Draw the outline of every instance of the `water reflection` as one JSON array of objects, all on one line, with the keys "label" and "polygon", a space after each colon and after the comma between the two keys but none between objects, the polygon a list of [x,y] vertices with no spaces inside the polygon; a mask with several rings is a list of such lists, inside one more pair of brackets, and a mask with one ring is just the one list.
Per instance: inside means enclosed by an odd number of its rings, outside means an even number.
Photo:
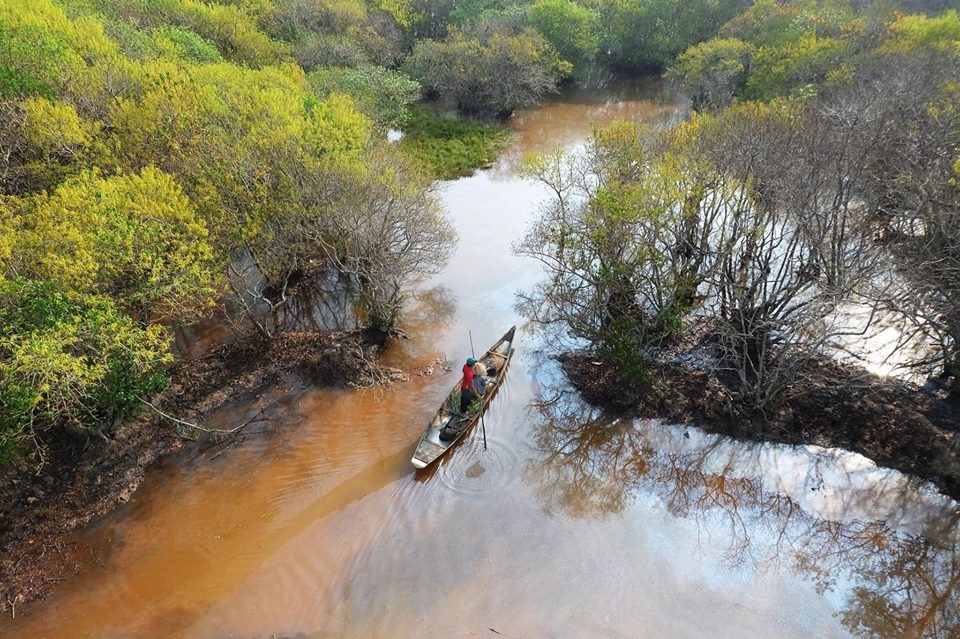
[{"label": "water reflection", "polygon": [[358,308],[355,293],[348,278],[341,275],[333,266],[329,266],[321,275],[306,280],[297,286],[295,293],[282,305],[277,308],[273,317],[274,324],[281,332],[293,332],[298,331],[309,332],[350,330],[358,326]]},{"label": "water reflection", "polygon": [[454,317],[457,311],[457,301],[451,290],[447,286],[438,285],[423,291],[415,291],[411,293],[403,318],[403,323],[409,332],[422,333],[435,326],[439,323],[447,323]]},{"label": "water reflection", "polygon": [[227,342],[238,333],[248,333],[254,331],[258,325],[270,333],[295,332],[341,331],[350,330],[358,326],[359,310],[356,293],[349,280],[331,266],[301,281],[288,291],[282,302],[275,304],[266,301],[263,291],[267,282],[248,258],[231,265],[232,276],[236,279],[235,290],[242,291],[242,296],[230,295],[222,300],[223,308],[187,326],[174,327],[174,353],[179,357],[197,357],[214,348]]},{"label": "water reflection", "polygon": [[[874,638],[960,638],[960,559],[958,555],[957,510],[953,502],[951,515],[919,533],[896,528],[884,520],[831,521],[801,505],[801,497],[768,488],[762,475],[747,476],[739,447],[758,448],[758,444],[738,445],[719,438],[695,437],[674,428],[679,440],[663,438],[668,426],[609,417],[582,403],[572,392],[547,388],[531,408],[540,416],[535,437],[537,451],[524,476],[534,486],[542,508],[549,514],[561,513],[577,518],[604,517],[621,512],[641,496],[654,499],[676,517],[696,521],[702,539],[723,539],[722,559],[731,569],[761,572],[775,567],[795,571],[809,580],[818,594],[832,593],[842,598],[841,622],[855,636]],[[860,492],[863,501],[876,499],[868,490]]]},{"label": "water reflection", "polygon": [[529,464],[525,476],[538,483],[540,500],[545,511],[551,514],[559,513],[578,518],[621,512],[641,485],[650,469],[649,461],[656,453],[641,431],[633,428],[632,422],[606,416],[577,403],[569,391],[561,390],[537,402],[536,409],[550,418],[534,435],[541,458]]},{"label": "water reflection", "polygon": [[680,93],[670,90],[661,80],[650,78],[619,79],[599,89],[594,86],[572,87],[554,101],[536,108],[518,110],[508,122],[515,135],[514,143],[507,148],[489,173],[494,180],[515,180],[517,166],[524,155],[531,153],[544,153],[559,148],[572,149],[590,138],[592,127],[606,125],[618,120],[632,120],[648,122],[655,126],[668,126],[686,119],[689,113],[689,103]]}]

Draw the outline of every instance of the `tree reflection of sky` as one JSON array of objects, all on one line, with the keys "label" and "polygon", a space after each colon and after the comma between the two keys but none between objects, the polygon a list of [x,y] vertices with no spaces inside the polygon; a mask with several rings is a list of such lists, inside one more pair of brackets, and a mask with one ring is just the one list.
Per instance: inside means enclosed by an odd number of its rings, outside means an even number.
[{"label": "tree reflection of sky", "polygon": [[[735,446],[722,438],[697,435],[680,446],[665,446],[660,435],[666,426],[609,416],[585,404],[561,384],[544,384],[532,410],[539,415],[535,436],[537,452],[525,475],[535,488],[544,511],[576,518],[612,516],[625,510],[640,493],[656,496],[675,517],[695,520],[702,535],[724,532],[729,541],[723,560],[732,568],[761,570],[777,567],[799,571],[819,593],[836,595],[843,602],[840,620],[854,636],[877,638],[960,638],[960,568],[957,525],[960,512],[953,501],[935,513],[921,531],[896,528],[887,521],[859,519],[834,521],[809,512],[795,497],[767,487],[761,476],[750,476],[738,459]],[[913,508],[912,488],[903,492],[903,499]],[[869,500],[872,491],[858,491],[859,498]]]}]

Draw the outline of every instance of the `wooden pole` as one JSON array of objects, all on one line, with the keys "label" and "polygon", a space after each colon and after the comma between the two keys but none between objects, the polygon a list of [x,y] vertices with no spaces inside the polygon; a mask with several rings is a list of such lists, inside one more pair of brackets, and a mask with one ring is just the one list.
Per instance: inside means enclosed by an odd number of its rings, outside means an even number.
[{"label": "wooden pole", "polygon": [[[485,424],[483,412],[483,408],[481,405],[481,416],[480,414],[481,421],[483,438],[484,446],[484,450],[488,449],[487,448],[487,444],[485,432]],[[468,331],[471,347],[471,353],[473,358],[475,359],[475,351],[472,338],[472,331]],[[482,402],[482,396],[481,398],[481,404]]]}]

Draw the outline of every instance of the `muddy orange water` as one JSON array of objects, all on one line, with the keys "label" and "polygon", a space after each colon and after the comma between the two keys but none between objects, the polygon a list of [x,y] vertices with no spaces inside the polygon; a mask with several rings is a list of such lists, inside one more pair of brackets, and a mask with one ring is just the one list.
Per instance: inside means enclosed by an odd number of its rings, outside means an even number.
[{"label": "muddy orange water", "polygon": [[[582,145],[591,123],[626,117],[663,122],[684,117],[684,104],[649,80],[578,93],[516,117],[517,143],[493,169],[445,185],[441,192],[462,239],[452,264],[417,293],[405,326],[411,338],[386,353],[387,360],[418,367],[446,356],[452,367],[385,389],[354,391],[275,388],[284,410],[272,415],[267,434],[154,469],[128,504],[74,539],[85,569],[25,616],[0,621],[1,637],[251,637],[558,637],[957,637],[960,627],[957,503],[857,455],[835,450],[737,443],[671,424],[610,419],[584,405],[568,390],[534,334],[513,311],[514,293],[538,281],[538,264],[512,255],[509,245],[521,235],[545,193],[516,177],[512,162],[524,152]],[[518,324],[517,353],[503,385],[485,417],[486,447],[479,427],[434,468],[416,475],[409,461],[421,429],[452,385],[472,339],[477,350],[484,349],[513,324]],[[259,408],[253,396],[216,416],[212,426],[236,425]]]}]

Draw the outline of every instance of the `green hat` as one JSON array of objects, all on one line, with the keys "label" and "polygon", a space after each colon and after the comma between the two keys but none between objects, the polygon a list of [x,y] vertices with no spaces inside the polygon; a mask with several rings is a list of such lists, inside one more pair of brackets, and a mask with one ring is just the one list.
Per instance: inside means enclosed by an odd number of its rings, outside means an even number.
[{"label": "green hat", "polygon": [[476,362],[476,361],[473,357],[469,357],[468,359],[467,357],[466,364],[469,365],[473,366]]}]

